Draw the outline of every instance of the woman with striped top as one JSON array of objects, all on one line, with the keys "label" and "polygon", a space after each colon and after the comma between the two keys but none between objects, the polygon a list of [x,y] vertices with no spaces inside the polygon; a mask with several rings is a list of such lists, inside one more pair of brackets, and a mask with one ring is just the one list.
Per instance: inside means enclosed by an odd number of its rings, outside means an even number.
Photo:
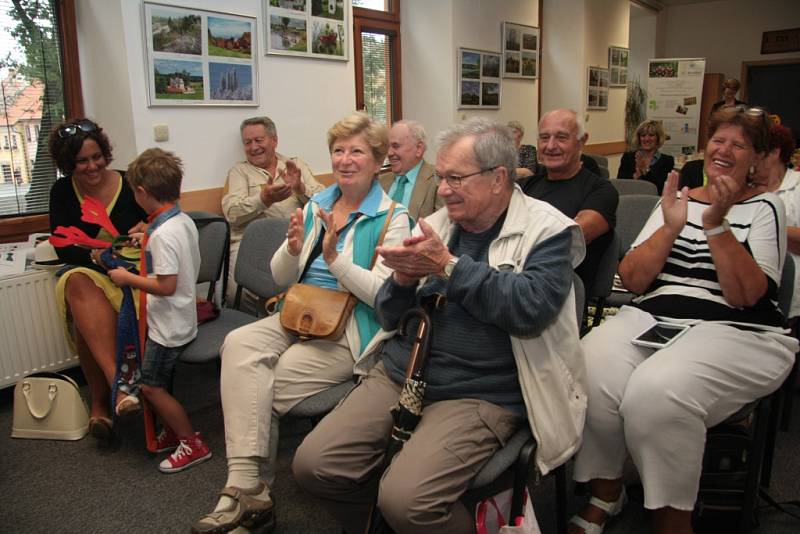
[{"label": "woman with striped top", "polygon": [[[705,153],[705,171],[709,178],[706,186],[678,191],[678,173],[669,174],[660,202],[618,268],[624,286],[640,296],[581,340],[586,354],[589,401],[582,447],[576,458],[575,480],[588,482],[593,499],[569,524],[571,534],[602,532],[606,520],[619,512],[627,500],[621,480],[624,459],[630,454],[642,478],[646,508],[654,510],[655,533],[691,533],[691,514],[697,495],[707,428],[718,424],[742,406],[777,389],[791,369],[798,342],[786,334],[785,319],[777,307],[778,286],[786,252],[785,208],[775,195],[756,188],[751,176],[768,149],[768,124],[761,109],[726,109],[715,114],[709,123],[710,137]],[[691,329],[666,348],[656,349],[631,344],[631,340],[659,320],[689,324]]]}]

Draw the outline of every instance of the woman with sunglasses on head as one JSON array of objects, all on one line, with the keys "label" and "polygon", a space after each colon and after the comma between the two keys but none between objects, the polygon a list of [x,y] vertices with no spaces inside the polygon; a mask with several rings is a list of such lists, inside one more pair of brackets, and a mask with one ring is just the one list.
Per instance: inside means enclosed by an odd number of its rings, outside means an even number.
[{"label": "woman with sunglasses on head", "polygon": [[[654,511],[655,533],[691,533],[691,516],[698,491],[707,428],[717,425],[748,403],[776,391],[790,370],[799,344],[789,334],[777,301],[786,246],[784,207],[774,194],[761,192],[753,180],[754,169],[767,153],[769,129],[763,109],[724,109],[712,116],[709,125],[710,136],[705,152],[706,186],[678,190],[678,173],[670,172],[659,203],[618,268],[624,287],[640,296],[582,339],[587,364],[588,406],[582,446],[576,457],[574,480],[588,482],[592,498],[584,509],[570,520],[569,534],[599,533],[610,518],[619,513],[627,501],[621,478],[626,457],[630,454],[643,482],[645,507]],[[657,320],[691,325],[690,329],[663,349],[632,344],[632,340],[654,325]]]},{"label": "woman with sunglasses on head", "polygon": [[[72,267],[61,275],[56,287],[56,298],[67,326],[68,338],[76,350],[91,393],[91,415],[89,426],[91,434],[101,439],[110,438],[112,422],[109,406],[111,388],[116,372],[116,341],[117,317],[123,293],[107,276],[99,258],[99,250],[92,251],[76,246],[56,248],[59,259]],[[113,224],[122,233],[127,233],[145,220],[147,215],[135,201],[133,193],[120,172],[106,168],[112,159],[112,149],[109,139],[100,126],[88,119],[77,119],[54,128],[49,135],[49,153],[63,176],[54,183],[50,193],[50,232],[59,226],[74,226],[84,231],[89,236],[111,241],[111,236],[97,225],[81,220],[81,205],[86,197],[92,197],[104,205]],[[138,295],[133,300],[138,303]]]}]

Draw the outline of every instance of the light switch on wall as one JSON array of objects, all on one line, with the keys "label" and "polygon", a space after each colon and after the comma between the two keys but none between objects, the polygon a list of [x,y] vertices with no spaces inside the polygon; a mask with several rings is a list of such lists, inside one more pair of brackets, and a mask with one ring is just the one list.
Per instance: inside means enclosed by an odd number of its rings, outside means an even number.
[{"label": "light switch on wall", "polygon": [[161,142],[168,141],[169,137],[169,130],[167,124],[154,124],[154,140],[157,142]]}]

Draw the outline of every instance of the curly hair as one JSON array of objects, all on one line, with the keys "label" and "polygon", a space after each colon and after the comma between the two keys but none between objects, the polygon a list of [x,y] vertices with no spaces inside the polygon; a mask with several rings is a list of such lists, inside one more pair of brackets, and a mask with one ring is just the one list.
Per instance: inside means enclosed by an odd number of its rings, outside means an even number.
[{"label": "curly hair", "polygon": [[[76,165],[75,160],[84,143],[88,139],[95,141],[100,149],[107,165],[112,161],[112,147],[109,139],[101,127],[94,122],[86,118],[77,118],[54,127],[50,132],[48,142],[49,154],[63,175],[70,176],[73,172]],[[94,128],[86,132],[79,124]],[[64,133],[71,125],[74,132],[73,134]]]},{"label": "curly hair", "polygon": [[373,157],[378,162],[383,162],[388,152],[388,128],[383,124],[373,119],[364,112],[358,111],[342,119],[333,125],[327,132],[327,138],[329,150],[332,154],[334,144],[337,140],[352,137],[356,135],[363,135],[368,145],[370,146]]},{"label": "curly hair", "polygon": [[768,152],[779,148],[780,159],[783,164],[788,166],[795,148],[795,142],[791,130],[784,126],[776,124],[770,124],[770,139],[768,147]]}]

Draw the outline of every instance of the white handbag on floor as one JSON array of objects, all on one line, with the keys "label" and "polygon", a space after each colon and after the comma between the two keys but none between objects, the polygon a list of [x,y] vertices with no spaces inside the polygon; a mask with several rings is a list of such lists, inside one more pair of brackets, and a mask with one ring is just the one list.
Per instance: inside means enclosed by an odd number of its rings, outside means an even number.
[{"label": "white handbag on floor", "polygon": [[15,387],[13,413],[12,438],[21,438],[67,440],[79,440],[88,433],[89,412],[80,394],[78,386],[70,377],[57,373],[43,372],[30,375],[17,382]]}]

